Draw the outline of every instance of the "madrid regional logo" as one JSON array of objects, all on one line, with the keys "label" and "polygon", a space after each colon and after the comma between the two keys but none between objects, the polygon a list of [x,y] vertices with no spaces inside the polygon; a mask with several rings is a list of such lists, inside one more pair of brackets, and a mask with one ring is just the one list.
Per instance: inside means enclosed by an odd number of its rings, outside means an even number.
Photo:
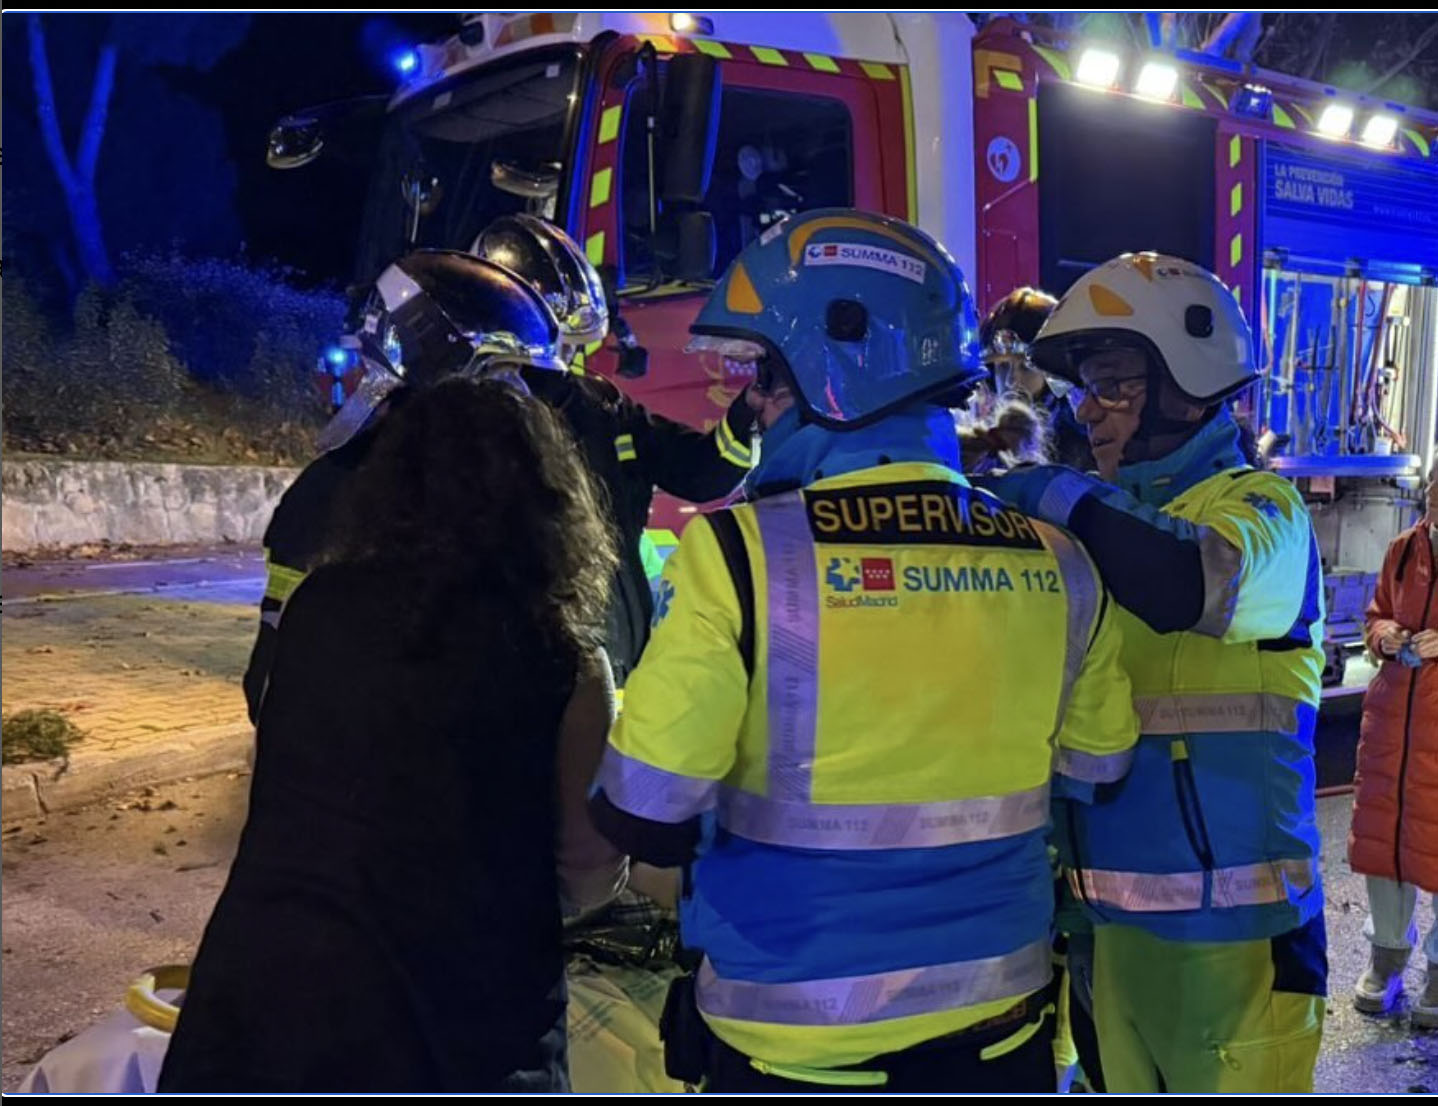
[{"label": "madrid regional logo", "polygon": [[825,599],[828,608],[893,607],[898,605],[898,594],[881,594],[897,592],[893,561],[889,558],[861,558],[835,556],[830,558],[825,571],[825,581],[831,592]]}]

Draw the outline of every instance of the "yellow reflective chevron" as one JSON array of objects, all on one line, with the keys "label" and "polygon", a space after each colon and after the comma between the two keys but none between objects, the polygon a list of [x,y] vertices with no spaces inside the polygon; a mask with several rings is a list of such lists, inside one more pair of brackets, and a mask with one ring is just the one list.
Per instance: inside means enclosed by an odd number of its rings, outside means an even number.
[{"label": "yellow reflective chevron", "polygon": [[719,454],[738,467],[748,469],[752,463],[752,451],[750,445],[736,438],[726,418],[722,418],[715,429],[715,441]]},{"label": "yellow reflective chevron", "polygon": [[592,179],[591,184],[589,207],[593,208],[601,206],[610,200],[613,172],[612,167],[605,167],[597,172]]},{"label": "yellow reflective chevron", "polygon": [[720,42],[702,38],[696,38],[690,40],[698,52],[723,60],[728,60],[732,58],[732,53],[726,45]]}]

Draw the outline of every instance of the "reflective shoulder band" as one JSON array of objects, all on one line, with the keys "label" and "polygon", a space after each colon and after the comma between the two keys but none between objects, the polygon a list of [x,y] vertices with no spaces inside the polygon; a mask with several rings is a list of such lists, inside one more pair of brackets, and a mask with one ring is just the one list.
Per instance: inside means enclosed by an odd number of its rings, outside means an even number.
[{"label": "reflective shoulder band", "polygon": [[1199,541],[1200,559],[1204,581],[1204,606],[1199,620],[1194,626],[1194,632],[1213,637],[1222,637],[1227,631],[1237,607],[1242,566],[1242,552],[1214,529],[1200,526]]}]

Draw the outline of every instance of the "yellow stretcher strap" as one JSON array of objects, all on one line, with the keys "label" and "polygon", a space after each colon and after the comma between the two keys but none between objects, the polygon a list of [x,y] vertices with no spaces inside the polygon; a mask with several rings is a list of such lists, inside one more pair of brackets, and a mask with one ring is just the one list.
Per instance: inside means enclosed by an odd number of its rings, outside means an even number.
[{"label": "yellow stretcher strap", "polygon": [[1035,1020],[1008,1037],[984,1048],[980,1052],[980,1061],[993,1060],[1017,1050],[1035,1035],[1041,1028],[1045,1018],[1056,1013],[1056,1007],[1052,1002],[1044,1006]]},{"label": "yellow stretcher strap", "polygon": [[777,1064],[751,1058],[750,1065],[761,1073],[793,1081],[821,1085],[857,1087],[862,1086],[882,1086],[888,1082],[888,1074],[881,1071],[844,1071]]},{"label": "yellow stretcher strap", "polygon": [[166,965],[151,969],[143,974],[127,989],[124,1007],[144,1025],[169,1033],[173,1032],[179,1015],[178,1007],[158,997],[156,990],[186,989],[189,985],[191,970],[190,965]]}]

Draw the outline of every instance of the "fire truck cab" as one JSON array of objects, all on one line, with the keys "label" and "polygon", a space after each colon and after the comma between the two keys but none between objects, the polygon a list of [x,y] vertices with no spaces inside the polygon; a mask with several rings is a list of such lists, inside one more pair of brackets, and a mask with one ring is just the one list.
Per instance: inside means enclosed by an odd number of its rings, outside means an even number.
[{"label": "fire truck cab", "polygon": [[[361,282],[411,245],[466,249],[493,216],[522,209],[544,214],[569,229],[611,284],[618,320],[609,339],[586,350],[577,370],[610,376],[646,406],[699,427],[713,425],[745,381],[730,378],[716,356],[683,354],[689,324],[715,279],[745,244],[792,211],[850,205],[904,217],[935,235],[958,259],[983,310],[1020,284],[1060,294],[1085,270],[1122,252],[1151,249],[1188,257],[1220,275],[1253,323],[1264,379],[1239,404],[1264,437],[1272,465],[1298,482],[1311,503],[1328,574],[1330,679],[1340,679],[1388,540],[1413,517],[1423,476],[1433,466],[1438,404],[1438,116],[1186,50],[1115,48],[1001,17],[978,29],[963,13],[485,13],[465,16],[455,37],[402,55],[400,88],[387,100],[357,260]],[[323,147],[324,109],[287,118],[271,136],[271,164],[302,165]],[[676,530],[696,507],[658,498],[653,523]]]}]

